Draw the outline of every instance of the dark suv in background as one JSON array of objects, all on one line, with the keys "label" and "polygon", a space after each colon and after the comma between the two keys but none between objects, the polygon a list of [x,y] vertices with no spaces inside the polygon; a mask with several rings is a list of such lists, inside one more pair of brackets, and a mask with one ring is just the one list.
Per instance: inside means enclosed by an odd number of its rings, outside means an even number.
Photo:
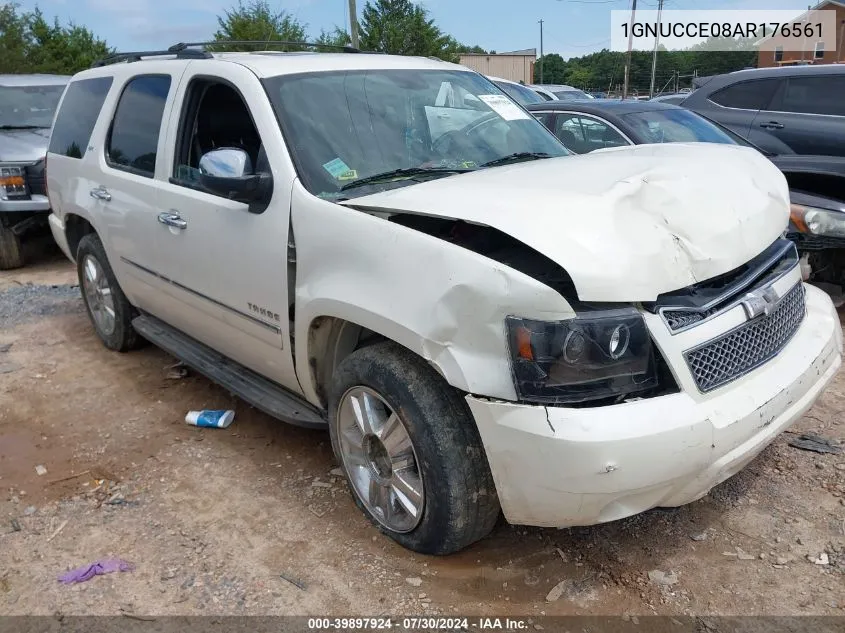
[{"label": "dark suv in background", "polygon": [[845,65],[798,66],[763,69],[743,70],[715,77],[692,93],[682,105],[724,125],[761,148],[774,154],[801,154],[845,156]]}]

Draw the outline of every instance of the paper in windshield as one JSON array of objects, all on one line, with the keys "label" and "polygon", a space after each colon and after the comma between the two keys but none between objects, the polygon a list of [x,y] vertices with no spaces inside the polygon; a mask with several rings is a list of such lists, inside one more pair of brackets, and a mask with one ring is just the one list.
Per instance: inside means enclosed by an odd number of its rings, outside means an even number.
[{"label": "paper in windshield", "polygon": [[529,115],[507,97],[503,95],[478,95],[478,98],[485,103],[504,120],[530,119]]}]

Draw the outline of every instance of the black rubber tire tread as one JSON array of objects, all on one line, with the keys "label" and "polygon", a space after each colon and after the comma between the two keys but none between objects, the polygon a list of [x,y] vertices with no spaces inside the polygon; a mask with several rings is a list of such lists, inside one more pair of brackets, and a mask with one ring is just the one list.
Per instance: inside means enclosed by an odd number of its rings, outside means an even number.
[{"label": "black rubber tire tread", "polygon": [[19,268],[24,266],[25,262],[21,241],[19,236],[14,233],[10,228],[0,225],[0,270],[9,270]]},{"label": "black rubber tire tread", "polygon": [[397,533],[383,526],[373,517],[353,491],[355,502],[376,527],[406,548],[423,554],[442,555],[454,553],[487,536],[496,524],[501,512],[495,486],[477,426],[461,393],[450,385],[422,359],[407,349],[393,342],[387,341],[357,350],[342,361],[334,373],[329,396],[329,423],[332,445],[337,460],[342,466],[337,429],[337,413],[340,397],[353,386],[366,386],[379,393],[402,419],[414,445],[425,491],[425,505],[421,521],[412,532]]},{"label": "black rubber tire tread", "polygon": [[[126,352],[144,345],[144,341],[132,326],[132,319],[138,316],[136,309],[131,305],[120,287],[111,267],[99,236],[95,233],[88,233],[80,240],[76,254],[77,269],[80,291],[89,317],[99,338],[108,349],[120,352]],[[92,315],[85,295],[83,283],[83,263],[86,255],[90,255],[98,261],[108,280],[114,302],[115,316],[115,330],[109,335],[105,335],[98,330]]]}]

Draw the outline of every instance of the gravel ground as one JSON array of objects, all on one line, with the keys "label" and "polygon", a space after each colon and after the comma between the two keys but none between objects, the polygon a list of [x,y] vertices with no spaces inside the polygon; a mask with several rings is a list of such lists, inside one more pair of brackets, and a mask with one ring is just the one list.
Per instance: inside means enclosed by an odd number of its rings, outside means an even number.
[{"label": "gravel ground", "polygon": [[79,301],[80,292],[77,285],[64,284],[58,285],[37,285],[27,284],[18,286],[14,285],[0,291],[0,323],[5,328],[13,327],[40,318],[77,312],[83,309]]},{"label": "gravel ground", "polygon": [[[652,615],[845,615],[845,455],[804,452],[788,445],[795,433],[812,432],[841,443],[845,437],[845,376],[841,374],[811,411],[748,467],[697,502],[678,509],[654,511],[601,526],[555,530],[499,525],[490,537],[457,555],[441,559],[413,554],[388,541],[360,515],[336,469],[327,434],[276,423],[199,376],[167,377],[174,360],[152,346],[127,355],[108,352],[96,339],[73,284],[76,275],[70,265],[56,257],[15,273],[0,273],[0,351],[0,361],[13,369],[0,375],[0,614],[197,615],[376,615],[380,614],[575,615]],[[57,575],[83,564],[113,556],[135,563],[134,571],[105,575],[77,585],[59,585]],[[186,410],[201,408],[234,408],[236,422],[227,430],[200,429],[183,424]]]}]

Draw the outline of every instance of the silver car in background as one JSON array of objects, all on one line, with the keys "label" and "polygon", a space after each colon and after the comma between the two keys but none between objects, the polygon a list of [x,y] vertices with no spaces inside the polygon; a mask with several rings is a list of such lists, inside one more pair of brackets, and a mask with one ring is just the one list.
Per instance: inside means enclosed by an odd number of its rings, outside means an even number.
[{"label": "silver car in background", "polygon": [[46,227],[50,209],[46,188],[45,169],[45,158],[55,111],[69,78],[64,75],[0,75],[0,270],[16,268],[25,264],[21,241],[24,234],[36,229]]}]

